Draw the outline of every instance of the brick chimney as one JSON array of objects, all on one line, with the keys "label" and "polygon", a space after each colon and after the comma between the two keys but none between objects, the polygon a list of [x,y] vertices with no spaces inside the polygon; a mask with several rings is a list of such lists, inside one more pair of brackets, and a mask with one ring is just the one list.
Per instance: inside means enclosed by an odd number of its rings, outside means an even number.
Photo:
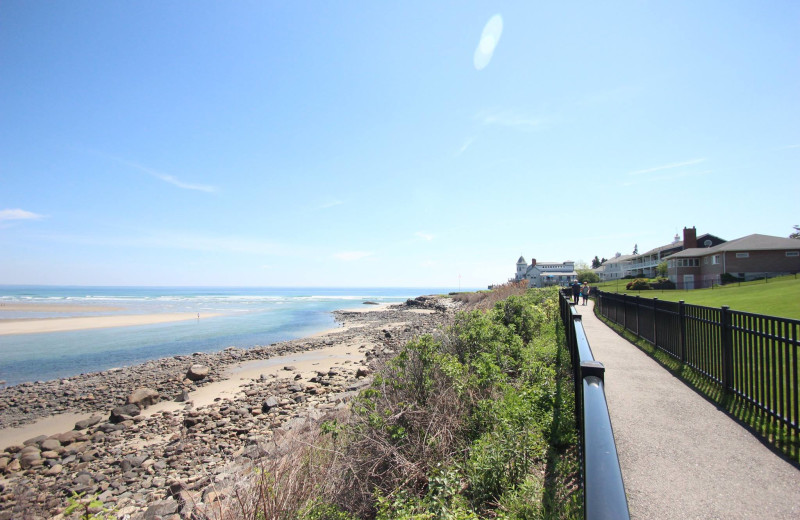
[{"label": "brick chimney", "polygon": [[683,245],[684,249],[697,248],[697,241],[696,228],[693,226],[692,228],[688,228],[684,227],[683,232]]},{"label": "brick chimney", "polygon": [[533,257],[531,267],[534,267],[536,264],[536,259],[534,258]]}]

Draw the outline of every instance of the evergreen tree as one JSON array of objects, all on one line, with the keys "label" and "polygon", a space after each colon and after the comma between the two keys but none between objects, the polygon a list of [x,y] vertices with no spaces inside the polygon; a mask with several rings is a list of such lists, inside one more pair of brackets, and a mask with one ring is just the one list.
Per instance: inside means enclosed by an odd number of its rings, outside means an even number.
[{"label": "evergreen tree", "polygon": [[634,255],[638,255],[638,244],[635,244],[635,246],[632,254]]}]

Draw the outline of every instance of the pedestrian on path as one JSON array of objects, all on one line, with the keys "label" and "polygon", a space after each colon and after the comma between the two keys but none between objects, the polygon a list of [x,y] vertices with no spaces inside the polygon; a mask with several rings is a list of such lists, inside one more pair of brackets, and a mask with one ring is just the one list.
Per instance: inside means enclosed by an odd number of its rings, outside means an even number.
[{"label": "pedestrian on path", "polygon": [[588,282],[584,282],[583,286],[581,289],[581,294],[583,303],[582,303],[584,306],[587,305],[588,299],[589,296],[591,291],[591,287],[588,284]]},{"label": "pedestrian on path", "polygon": [[576,305],[579,303],[579,299],[581,287],[578,281],[576,279],[571,285],[573,300]]}]

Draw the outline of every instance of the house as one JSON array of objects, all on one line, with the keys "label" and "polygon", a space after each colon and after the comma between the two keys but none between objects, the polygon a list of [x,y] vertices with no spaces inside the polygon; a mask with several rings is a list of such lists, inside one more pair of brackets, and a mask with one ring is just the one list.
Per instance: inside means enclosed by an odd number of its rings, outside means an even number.
[{"label": "house", "polygon": [[633,255],[622,255],[618,252],[614,257],[602,263],[599,267],[593,270],[599,275],[601,281],[620,279],[624,277],[624,268],[628,263],[629,260],[635,256]]},{"label": "house", "polygon": [[800,240],[757,234],[754,234],[709,247],[690,247],[667,257],[669,278],[680,289],[702,288],[721,283],[724,274],[746,280],[792,274],[800,272]]},{"label": "house", "polygon": [[694,226],[690,228],[684,227],[683,232],[683,240],[676,234],[672,243],[657,247],[642,254],[632,255],[622,264],[623,276],[651,278],[656,277],[656,268],[666,257],[690,248],[697,248],[699,244],[705,247],[712,247],[725,242],[725,240],[710,234],[704,234],[698,237],[696,233],[696,229]]},{"label": "house", "polygon": [[577,274],[575,271],[574,261],[537,263],[535,258],[529,266],[523,256],[520,256],[516,265],[516,272],[515,277],[509,281],[517,281],[528,280],[528,287],[542,287],[554,285],[565,286],[577,280]]}]

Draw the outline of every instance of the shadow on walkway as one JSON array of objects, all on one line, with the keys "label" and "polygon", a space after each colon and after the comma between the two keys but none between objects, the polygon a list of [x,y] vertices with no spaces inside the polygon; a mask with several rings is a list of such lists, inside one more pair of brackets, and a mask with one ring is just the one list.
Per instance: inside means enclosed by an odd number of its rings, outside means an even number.
[{"label": "shadow on walkway", "polygon": [[632,519],[800,519],[800,470],[774,453],[749,431],[670,373],[656,361],[600,321],[593,313],[593,301],[585,306],[577,305],[595,359],[605,364],[605,389]]}]

